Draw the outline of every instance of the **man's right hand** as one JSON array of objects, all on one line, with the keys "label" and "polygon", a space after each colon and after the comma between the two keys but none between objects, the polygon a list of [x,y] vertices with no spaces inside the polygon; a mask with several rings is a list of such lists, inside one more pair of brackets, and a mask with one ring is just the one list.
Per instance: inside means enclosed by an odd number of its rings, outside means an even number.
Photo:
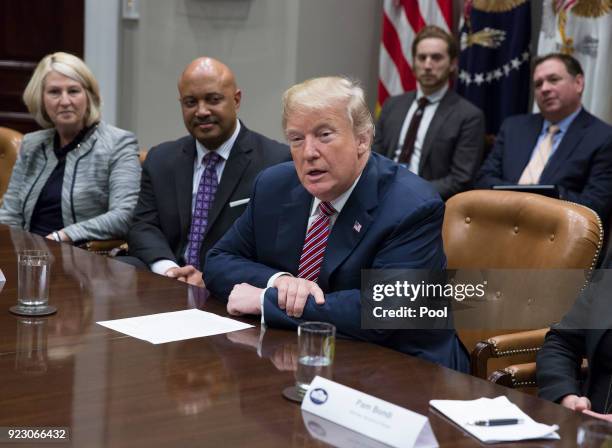
[{"label": "man's right hand", "polygon": [[305,304],[309,295],[313,295],[316,303],[320,305],[325,303],[324,293],[316,283],[300,278],[292,277],[287,275],[283,275],[275,279],[273,286],[277,288],[278,292],[278,307],[285,310],[288,316],[299,318],[302,315]]},{"label": "man's right hand", "polygon": [[171,278],[175,278],[186,283],[196,286],[201,287],[205,286],[203,279],[202,273],[193,266],[191,265],[187,265],[183,267],[174,267],[167,270],[164,275]]},{"label": "man's right hand", "polygon": [[580,412],[591,409],[591,403],[589,399],[585,396],[580,397],[574,394],[571,394],[564,397],[561,402],[561,405],[567,408],[575,411]]}]

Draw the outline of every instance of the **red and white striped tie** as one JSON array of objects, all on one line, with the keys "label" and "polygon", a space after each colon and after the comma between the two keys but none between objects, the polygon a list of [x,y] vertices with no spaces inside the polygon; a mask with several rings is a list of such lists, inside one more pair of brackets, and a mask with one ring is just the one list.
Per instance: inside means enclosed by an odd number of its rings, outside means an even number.
[{"label": "red and white striped tie", "polygon": [[330,230],[330,217],[337,212],[329,202],[321,202],[319,205],[319,214],[310,227],[307,232],[300,260],[298,272],[298,277],[315,282],[317,281],[319,275]]}]

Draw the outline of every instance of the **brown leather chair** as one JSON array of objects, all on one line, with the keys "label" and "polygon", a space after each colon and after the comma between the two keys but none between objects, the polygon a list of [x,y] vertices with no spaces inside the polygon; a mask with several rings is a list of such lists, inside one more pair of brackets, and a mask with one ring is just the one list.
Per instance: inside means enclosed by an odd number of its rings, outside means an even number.
[{"label": "brown leather chair", "polygon": [[141,164],[142,165],[143,165],[145,161],[148,154],[148,150],[143,148],[142,147],[139,151],[139,160]]},{"label": "brown leather chair", "polygon": [[0,203],[1,205],[3,196],[7,190],[13,167],[16,161],[23,136],[21,133],[10,128],[0,127]]},{"label": "brown leather chair", "polygon": [[78,245],[78,247],[97,254],[104,255],[115,256],[116,252],[126,243],[124,240],[120,240],[93,240],[84,242]]},{"label": "brown leather chair", "polygon": [[[534,194],[505,191],[475,190],[456,195],[447,202],[443,231],[444,244],[449,269],[582,269],[587,271],[586,279],[595,266],[601,249],[603,238],[602,223],[596,213],[584,206]],[[490,379],[511,386],[535,385],[535,356],[548,329],[518,332],[509,335],[493,336],[510,330],[458,330],[459,336],[469,349],[475,346],[471,354],[472,374],[486,379],[489,359],[511,357],[517,364],[494,373]],[[575,291],[567,291],[560,289],[559,294],[569,295],[569,300],[573,300],[583,284]],[[511,364],[510,360],[503,360],[505,365]]]}]

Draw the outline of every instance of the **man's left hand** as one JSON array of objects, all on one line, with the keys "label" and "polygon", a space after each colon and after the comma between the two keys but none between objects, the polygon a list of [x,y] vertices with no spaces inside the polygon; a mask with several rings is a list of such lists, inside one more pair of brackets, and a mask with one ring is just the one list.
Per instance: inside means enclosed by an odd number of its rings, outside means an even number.
[{"label": "man's left hand", "polygon": [[205,287],[203,279],[202,272],[198,270],[192,265],[187,265],[183,267],[170,268],[166,271],[165,275],[169,277],[174,278],[189,284],[200,287]]},{"label": "man's left hand", "polygon": [[592,410],[583,410],[582,412],[585,414],[589,415],[596,418],[610,422],[612,422],[612,414],[603,414],[591,411]]},{"label": "man's left hand", "polygon": [[262,288],[258,288],[247,283],[235,284],[228,298],[227,310],[229,314],[237,316],[245,314],[260,315],[261,313],[261,294],[263,290]]}]

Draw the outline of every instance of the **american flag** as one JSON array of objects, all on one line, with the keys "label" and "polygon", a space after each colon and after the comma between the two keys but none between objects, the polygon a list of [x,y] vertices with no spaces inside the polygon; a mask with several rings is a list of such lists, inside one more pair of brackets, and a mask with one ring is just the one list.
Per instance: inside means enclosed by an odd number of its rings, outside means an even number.
[{"label": "american flag", "polygon": [[386,98],[416,89],[416,83],[412,70],[412,60],[411,47],[414,37],[418,31],[426,25],[436,25],[450,32],[452,21],[452,0],[384,0],[384,5],[379,67],[378,99],[376,109],[377,116]]}]

